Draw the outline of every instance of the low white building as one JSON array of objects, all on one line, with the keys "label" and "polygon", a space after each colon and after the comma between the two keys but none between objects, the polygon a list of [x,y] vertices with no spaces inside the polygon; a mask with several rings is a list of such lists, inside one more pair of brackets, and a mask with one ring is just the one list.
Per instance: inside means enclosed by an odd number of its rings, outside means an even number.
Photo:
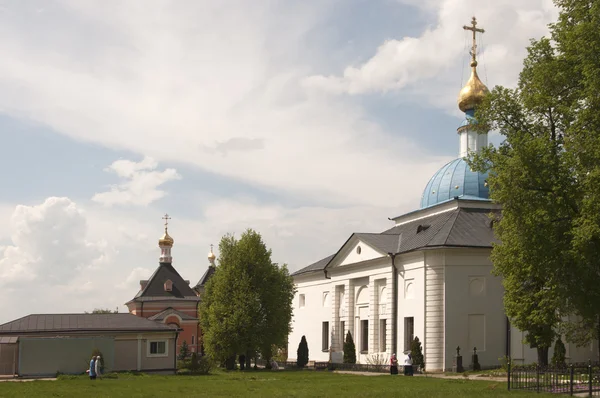
[{"label": "low white building", "polygon": [[[379,233],[353,233],[336,253],[293,273],[297,291],[294,301],[292,331],[289,337],[288,360],[295,360],[300,337],[305,336],[309,347],[309,360],[328,361],[330,356],[334,362],[341,362],[345,335],[350,330],[355,342],[358,362],[363,363],[409,350],[412,339],[416,336],[421,340],[427,370],[451,370],[457,347],[461,347],[465,369],[469,366],[472,352],[476,346],[480,364],[485,367],[498,365],[501,357],[510,356],[514,364],[537,362],[537,351],[523,344],[523,333],[510,326],[503,307],[503,290],[501,279],[493,275],[490,254],[494,237],[490,213],[498,213],[501,207],[488,200],[487,175],[472,171],[464,159],[470,151],[476,151],[487,145],[487,134],[478,134],[471,128],[474,122],[474,110],[488,90],[477,76],[474,41],[471,61],[472,75],[458,98],[459,107],[466,115],[458,130],[460,147],[459,158],[445,165],[430,179],[424,190],[419,210],[390,219],[394,224],[389,230]],[[582,348],[566,343],[568,361],[585,361],[595,357],[594,345]]]}]

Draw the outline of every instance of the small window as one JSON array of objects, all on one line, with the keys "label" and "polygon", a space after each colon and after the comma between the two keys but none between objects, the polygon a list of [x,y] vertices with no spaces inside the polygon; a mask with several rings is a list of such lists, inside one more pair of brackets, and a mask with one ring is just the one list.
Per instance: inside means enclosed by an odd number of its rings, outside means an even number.
[{"label": "small window", "polygon": [[149,341],[148,350],[148,356],[166,356],[168,355],[167,348],[167,342],[166,340],[162,340],[160,341]]},{"label": "small window", "polygon": [[365,353],[368,352],[368,337],[369,329],[368,325],[369,321],[367,320],[361,320],[360,325],[361,323],[361,338],[360,351]]},{"label": "small window", "polygon": [[305,294],[300,294],[299,297],[299,308],[304,308],[305,306]]},{"label": "small window", "polygon": [[171,280],[167,280],[164,284],[164,290],[169,292],[172,291],[172,282]]},{"label": "small window", "polygon": [[411,349],[411,345],[413,340],[414,340],[414,317],[407,317],[405,318],[404,319],[404,350],[407,351]]},{"label": "small window", "polygon": [[330,306],[329,293],[330,292],[323,292],[323,307],[328,307]]},{"label": "small window", "polygon": [[362,250],[361,247],[362,246],[357,246],[356,248],[356,252],[359,256],[360,255]]},{"label": "small window", "polygon": [[327,321],[322,323],[322,351],[325,352],[329,350],[329,321],[328,323]]},{"label": "small window", "polygon": [[386,319],[382,319],[380,320],[379,341],[379,352],[386,352],[387,350],[386,342],[387,340],[387,324]]}]

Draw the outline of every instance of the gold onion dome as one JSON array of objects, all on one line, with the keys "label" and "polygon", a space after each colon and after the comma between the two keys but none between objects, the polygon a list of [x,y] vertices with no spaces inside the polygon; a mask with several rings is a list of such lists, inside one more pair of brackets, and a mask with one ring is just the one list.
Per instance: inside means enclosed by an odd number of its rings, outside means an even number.
[{"label": "gold onion dome", "polygon": [[173,238],[170,236],[165,227],[165,232],[163,236],[159,239],[159,245],[164,246],[173,246],[174,242]]},{"label": "gold onion dome", "polygon": [[211,261],[216,259],[216,255],[213,252],[213,246],[211,243],[210,247],[210,251],[208,255],[208,260],[210,260]]},{"label": "gold onion dome", "polygon": [[478,76],[476,68],[477,64],[477,61],[472,61],[471,64],[472,70],[470,78],[460,92],[458,98],[458,106],[461,111],[465,112],[468,110],[473,109],[482,102],[484,98],[489,92],[488,88],[483,83]]}]

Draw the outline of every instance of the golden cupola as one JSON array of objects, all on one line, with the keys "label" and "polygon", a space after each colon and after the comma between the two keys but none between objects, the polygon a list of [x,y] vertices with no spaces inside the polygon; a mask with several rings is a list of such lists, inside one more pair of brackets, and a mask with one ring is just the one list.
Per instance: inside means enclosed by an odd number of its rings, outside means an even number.
[{"label": "golden cupola", "polygon": [[159,239],[158,243],[161,250],[160,260],[159,258],[160,263],[172,263],[171,249],[174,243],[173,239],[168,233],[168,221],[170,218],[166,213],[162,220],[165,220],[164,227],[164,232],[163,236]]},{"label": "golden cupola", "polygon": [[464,26],[463,29],[472,31],[473,36],[472,41],[473,39],[471,54],[471,75],[465,86],[461,90],[458,97],[458,106],[461,111],[465,112],[473,109],[482,102],[484,98],[489,92],[488,88],[483,83],[480,79],[477,73],[477,69],[476,51],[477,47],[476,42],[476,33],[478,32],[482,33],[485,31],[476,27],[477,23],[476,18],[473,16],[471,26]]}]

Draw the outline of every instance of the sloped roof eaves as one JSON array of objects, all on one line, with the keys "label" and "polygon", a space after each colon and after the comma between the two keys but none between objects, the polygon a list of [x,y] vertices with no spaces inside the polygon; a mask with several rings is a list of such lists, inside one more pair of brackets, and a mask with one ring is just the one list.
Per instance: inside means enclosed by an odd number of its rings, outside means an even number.
[{"label": "sloped roof eaves", "polygon": [[177,310],[173,308],[168,308],[148,318],[149,320],[156,321],[162,321],[171,315],[175,315],[179,316],[182,320],[197,320],[198,318],[189,315]]},{"label": "sloped roof eaves", "polygon": [[322,272],[325,268],[327,264],[331,261],[335,255],[335,254],[328,256],[295,272],[291,274],[291,276],[295,276],[307,273],[320,271]]},{"label": "sloped roof eaves", "polygon": [[[159,266],[152,275],[142,292],[137,294],[132,301],[140,301],[139,298],[150,297],[177,298],[194,297],[196,296],[195,292],[176,270],[171,263],[160,263]],[[171,280],[173,284],[172,287],[172,291],[165,291],[164,284],[167,280]]]},{"label": "sloped roof eaves", "polygon": [[33,333],[56,332],[82,332],[101,331],[105,332],[114,331],[172,331],[173,329],[165,325],[131,314],[32,314],[4,324],[0,326],[0,335],[13,334]]},{"label": "sloped roof eaves", "polygon": [[198,282],[195,286],[194,289],[204,286],[209,280],[215,272],[217,267],[210,265]]}]

